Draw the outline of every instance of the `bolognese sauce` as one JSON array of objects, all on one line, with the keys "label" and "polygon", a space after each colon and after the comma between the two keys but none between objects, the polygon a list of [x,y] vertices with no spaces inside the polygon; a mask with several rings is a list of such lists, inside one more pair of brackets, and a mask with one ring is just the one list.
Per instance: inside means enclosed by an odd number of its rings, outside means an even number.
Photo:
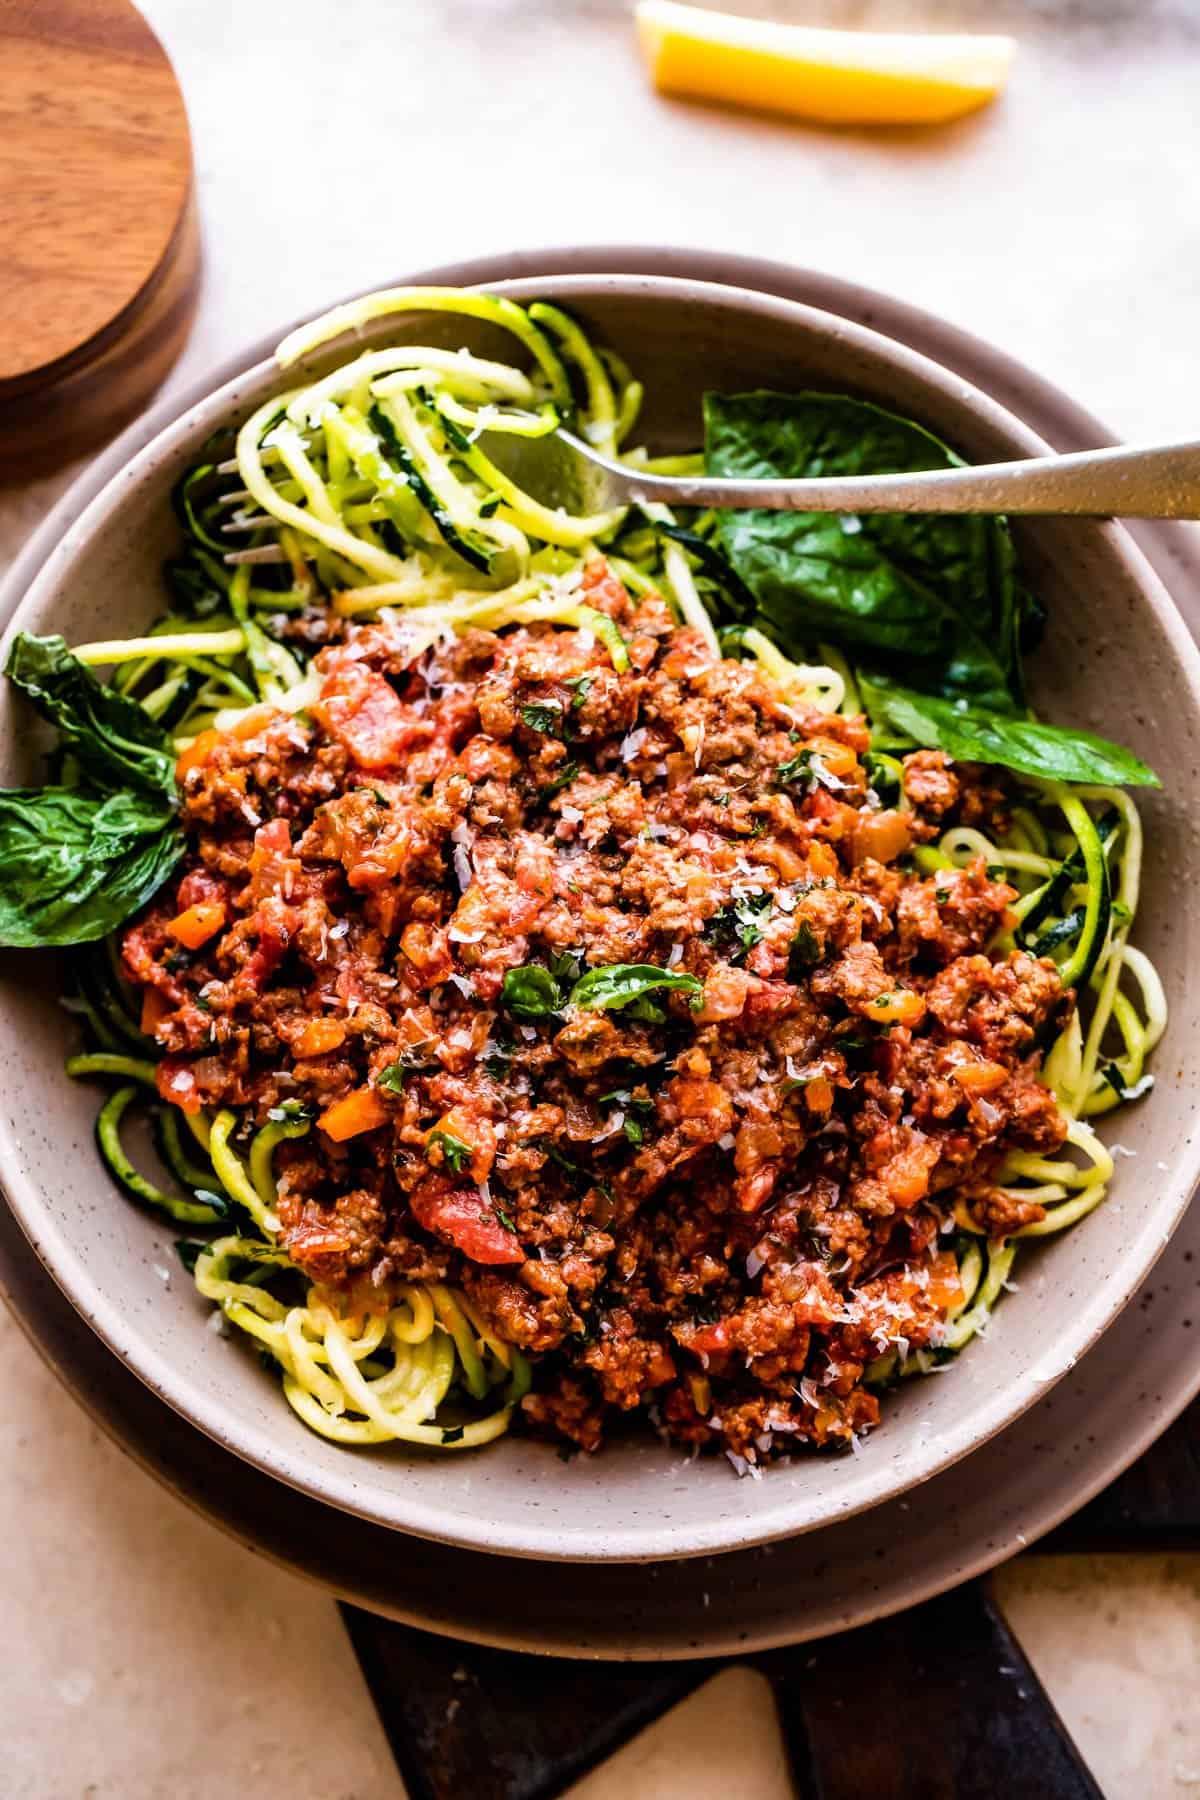
[{"label": "bolognese sauce", "polygon": [[538,624],[452,636],[412,661],[400,621],[329,625],[316,700],[299,716],[266,705],[189,746],[177,769],[189,850],[180,872],[122,937],[123,969],[144,995],[143,1024],[160,1046],[159,1093],[184,1111],[232,1106],[254,1125],[288,1103],[316,1126],[277,1151],[279,1246],[333,1307],[378,1311],[406,1281],[453,1281],[491,1332],[535,1362],[524,1425],[592,1451],[619,1418],[640,1409],[669,1437],[753,1463],[804,1444],[846,1444],[880,1417],[870,1366],[890,1350],[937,1349],[961,1292],[952,1246],[956,1207],[997,1238],[1043,1216],[1040,1204],[1002,1192],[994,1177],[1007,1153],[1057,1150],[1067,1126],[1039,1073],[1043,1047],[1073,1006],[1053,962],[1001,944],[1016,890],[983,862],[923,874],[912,854],[950,823],[1004,826],[1004,778],[922,749],[902,758],[899,787],[880,779],[863,719],[798,705],[755,664],[722,656],[653,594],[631,596],[601,558],[587,564],[583,596],[616,633]]}]

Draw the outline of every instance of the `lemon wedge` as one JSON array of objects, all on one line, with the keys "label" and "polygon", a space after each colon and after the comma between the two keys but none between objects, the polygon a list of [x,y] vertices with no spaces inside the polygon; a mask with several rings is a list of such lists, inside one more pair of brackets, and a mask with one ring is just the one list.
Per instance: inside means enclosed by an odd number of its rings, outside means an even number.
[{"label": "lemon wedge", "polygon": [[674,0],[641,0],[635,10],[639,37],[655,86],[663,93],[718,101],[834,124],[927,124],[948,121],[988,103],[1004,86],[1016,45],[1011,37],[996,35],[891,34],[812,28],[746,18],[679,4]]}]

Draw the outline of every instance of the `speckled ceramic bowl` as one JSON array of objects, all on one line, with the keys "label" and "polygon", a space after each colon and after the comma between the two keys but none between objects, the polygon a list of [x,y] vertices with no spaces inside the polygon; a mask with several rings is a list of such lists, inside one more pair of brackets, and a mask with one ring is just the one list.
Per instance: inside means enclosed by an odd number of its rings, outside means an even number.
[{"label": "speckled ceramic bowl", "polygon": [[[1196,752],[1200,719],[1200,658],[1161,584],[1127,535],[1114,525],[1037,520],[1019,529],[1024,569],[1050,607],[1050,631],[1033,669],[1035,694],[1045,715],[1093,727],[1130,744],[1164,774],[1164,793],[1144,798],[1148,853],[1138,940],[1158,960],[1173,1007],[1171,1030],[1156,1056],[1157,1087],[1145,1102],[1121,1114],[1115,1131],[1136,1157],[1120,1161],[1110,1201],[1077,1230],[1025,1254],[1019,1282],[987,1334],[944,1377],[906,1385],[858,1456],[796,1460],[754,1482],[734,1480],[724,1459],[691,1464],[651,1439],[564,1464],[548,1449],[513,1437],[476,1454],[445,1458],[400,1447],[347,1452],[313,1436],[295,1419],[255,1357],[205,1328],[209,1310],[190,1292],[171,1251],[172,1232],[126,1203],[110,1185],[92,1146],[95,1094],[65,1081],[60,1065],[73,1040],[51,958],[9,956],[0,967],[0,1052],[8,1069],[0,1118],[0,1167],[11,1206],[51,1273],[98,1334],[150,1387],[216,1440],[268,1473],[330,1504],[396,1529],[455,1544],[539,1558],[593,1561],[672,1557],[739,1548],[812,1529],[895,1497],[991,1438],[1058,1380],[1119,1312],[1171,1235],[1200,1173],[1191,1102],[1200,1060],[1196,984],[1188,978],[1199,931],[1179,897],[1200,887]],[[665,448],[697,441],[701,389],[762,385],[848,388],[918,418],[976,461],[1041,452],[1046,444],[986,395],[896,342],[799,304],[740,289],[660,277],[583,274],[496,284],[519,300],[542,294],[562,300],[627,357],[647,380],[646,436]],[[77,641],[139,630],[162,606],[158,568],[177,538],[167,490],[215,427],[239,419],[279,382],[273,364],[240,357],[233,378],[187,407],[141,448],[75,520],[24,595],[14,623]],[[28,714],[0,693],[0,746],[5,784],[39,778]],[[510,354],[512,345],[467,322],[409,318],[391,333]]]}]

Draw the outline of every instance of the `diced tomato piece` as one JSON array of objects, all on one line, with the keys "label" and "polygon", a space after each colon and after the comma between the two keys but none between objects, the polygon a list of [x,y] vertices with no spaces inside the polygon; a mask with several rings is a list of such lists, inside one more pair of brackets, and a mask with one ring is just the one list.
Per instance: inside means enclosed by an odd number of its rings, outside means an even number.
[{"label": "diced tomato piece", "polygon": [[285,819],[274,819],[255,831],[253,850],[248,861],[249,881],[241,903],[249,899],[258,903],[274,895],[288,901],[293,897],[301,866],[299,859],[291,854],[290,827]]},{"label": "diced tomato piece", "polygon": [[746,998],[745,1015],[752,1018],[767,1018],[795,1010],[798,992],[796,985],[777,979],[762,979],[750,991]]},{"label": "diced tomato piece", "polygon": [[405,927],[400,940],[402,950],[414,973],[415,986],[430,988],[448,979],[455,966],[444,928],[415,919]]},{"label": "diced tomato piece", "polygon": [[[828,875],[837,875],[838,867],[837,853],[818,840],[808,847],[808,872],[813,880],[823,880]],[[831,808],[837,808],[838,803],[825,794]],[[823,787],[820,792],[826,792]]]},{"label": "diced tomato piece", "polygon": [[724,1319],[700,1328],[687,1340],[687,1348],[697,1355],[706,1356],[727,1353],[731,1348],[729,1322]]},{"label": "diced tomato piece", "polygon": [[311,709],[329,733],[344,746],[357,765],[364,770],[381,771],[395,766],[415,743],[427,741],[433,725],[413,718],[385,677],[355,661],[340,660],[324,681],[321,698]]},{"label": "diced tomato piece", "polygon": [[157,1089],[163,1099],[178,1106],[186,1113],[194,1114],[200,1111],[201,1103],[194,1072],[186,1062],[174,1057],[165,1057],[157,1064],[155,1075]]},{"label": "diced tomato piece", "polygon": [[255,831],[255,850],[286,853],[291,847],[290,827],[285,819],[275,818]]},{"label": "diced tomato piece", "polygon": [[515,1264],[524,1261],[524,1252],[515,1233],[503,1226],[477,1189],[456,1187],[443,1177],[433,1176],[422,1182],[411,1194],[410,1203],[414,1217],[423,1228],[451,1243],[472,1261],[487,1265]]},{"label": "diced tomato piece", "polygon": [[930,1302],[938,1308],[945,1309],[962,1303],[963,1291],[957,1261],[951,1252],[940,1252],[933,1260],[930,1272],[930,1281],[927,1293]]}]

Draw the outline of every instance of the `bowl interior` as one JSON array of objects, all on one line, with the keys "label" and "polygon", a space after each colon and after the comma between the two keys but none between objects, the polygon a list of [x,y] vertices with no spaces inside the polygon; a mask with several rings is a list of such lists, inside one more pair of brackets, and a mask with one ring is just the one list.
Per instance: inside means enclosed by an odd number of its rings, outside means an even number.
[{"label": "bowl interior", "polygon": [[[1032,666],[1035,701],[1046,718],[1089,726],[1129,744],[1164,775],[1164,792],[1141,796],[1148,849],[1137,941],[1156,960],[1173,1006],[1171,1028],[1155,1059],[1156,1089],[1106,1132],[1124,1146],[1109,1201],[1080,1228],[1021,1255],[1016,1282],[987,1334],[942,1378],[911,1382],[885,1409],[883,1424],[856,1456],[800,1459],[739,1483],[723,1459],[691,1461],[651,1439],[619,1441],[598,1457],[563,1462],[548,1448],[512,1437],[480,1453],[446,1457],[405,1449],[342,1451],[305,1430],[253,1356],[217,1335],[173,1252],[174,1231],[129,1205],[110,1184],[92,1146],[97,1094],[64,1078],[61,1060],[75,1044],[72,1022],[59,1006],[54,958],[0,957],[0,1053],[8,1069],[0,1127],[0,1163],[11,1204],[56,1278],[113,1349],[170,1403],[240,1455],[319,1498],[404,1531],[513,1554],[590,1560],[662,1557],[720,1550],[810,1529],[892,1496],[957,1458],[1017,1416],[1072,1364],[1132,1293],[1177,1221],[1197,1176],[1190,1093],[1199,1073],[1197,991],[1187,976],[1199,929],[1176,897],[1200,882],[1196,754],[1200,708],[1196,651],[1156,577],[1121,530],[1098,522],[1049,520],[1024,523],[1017,532],[1024,571],[1049,608],[1049,633]],[[648,388],[641,435],[659,448],[691,447],[700,437],[700,399],[705,388],[816,387],[855,392],[917,418],[974,461],[1041,452],[1046,445],[977,390],[889,340],[797,304],[739,290],[655,277],[572,277],[498,284],[516,298],[557,297],[628,360]],[[167,490],[217,426],[235,422],[285,379],[262,362],[191,410],[136,456],[67,533],[24,598],[15,623],[80,641],[141,630],[162,608],[161,563],[179,541]],[[371,335],[471,348],[512,358],[512,340],[468,320],[410,315]],[[6,786],[41,779],[30,717],[0,692],[0,773]]]}]

